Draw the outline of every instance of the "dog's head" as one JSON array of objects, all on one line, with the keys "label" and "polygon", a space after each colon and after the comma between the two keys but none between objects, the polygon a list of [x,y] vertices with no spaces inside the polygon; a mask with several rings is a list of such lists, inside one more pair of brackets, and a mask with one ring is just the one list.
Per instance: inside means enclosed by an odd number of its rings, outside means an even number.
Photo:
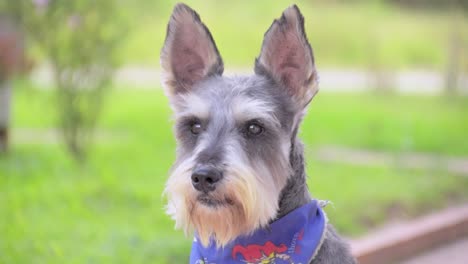
[{"label": "dog's head", "polygon": [[294,173],[290,162],[291,148],[306,107],[317,91],[317,78],[312,51],[304,30],[304,19],[296,5],[287,8],[279,19],[275,20],[265,34],[260,54],[255,62],[255,75],[244,77],[223,77],[223,62],[211,34],[196,12],[184,4],[177,4],[168,23],[166,40],[161,53],[161,62],[165,76],[164,85],[175,115],[175,132],[178,144],[177,157],[166,185],[165,193],[168,199],[167,212],[176,220],[176,226],[188,231],[194,229],[202,243],[207,246],[212,238],[221,247],[238,236],[249,233],[260,227],[267,225],[277,214],[281,192],[288,180]]}]

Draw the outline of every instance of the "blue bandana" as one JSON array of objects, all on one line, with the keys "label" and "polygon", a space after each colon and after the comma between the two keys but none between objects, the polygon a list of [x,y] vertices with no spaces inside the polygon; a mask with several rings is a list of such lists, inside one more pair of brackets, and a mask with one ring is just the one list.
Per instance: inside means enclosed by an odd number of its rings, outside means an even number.
[{"label": "blue bandana", "polygon": [[211,243],[209,247],[205,248],[195,237],[192,247],[190,258],[190,264],[218,264],[241,263],[264,264],[273,263],[280,264],[285,263],[289,264],[310,263],[315,256],[321,245],[325,234],[326,224],[326,218],[324,213],[321,208],[321,203],[315,199],[310,202],[292,211],[288,214],[272,223],[268,228],[256,230],[251,236],[241,236],[222,248],[217,248],[215,243]]}]

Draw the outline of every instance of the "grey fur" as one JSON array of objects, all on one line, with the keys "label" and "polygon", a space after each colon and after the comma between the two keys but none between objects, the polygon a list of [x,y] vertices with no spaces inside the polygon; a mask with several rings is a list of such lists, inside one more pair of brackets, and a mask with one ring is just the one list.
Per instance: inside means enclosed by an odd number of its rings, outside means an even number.
[{"label": "grey fur", "polygon": [[330,224],[327,227],[327,236],[322,245],[316,257],[312,260],[311,264],[353,264],[357,263],[350,253],[349,247],[339,236]]},{"label": "grey fur", "polygon": [[[222,63],[218,51],[207,28],[201,22],[197,13],[184,5],[177,5],[175,11],[188,9],[194,18],[194,23],[200,24],[214,47],[213,51],[217,62],[213,67],[220,69],[215,75],[211,69],[194,84],[188,83],[181,87],[174,86],[169,94],[171,103],[175,111],[175,132],[178,143],[176,166],[194,155],[196,166],[211,166],[224,173],[230,165],[229,157],[237,156],[246,162],[245,167],[264,168],[267,172],[258,173],[257,177],[263,177],[260,182],[273,182],[275,186],[280,186],[276,194],[278,206],[277,214],[271,216],[270,223],[312,200],[307,187],[303,146],[297,134],[305,109],[311,98],[304,102],[297,99],[303,94],[312,94],[299,90],[300,86],[290,90],[273,72],[269,72],[265,65],[260,65],[257,58],[255,69],[256,74],[251,76],[221,77]],[[349,264],[356,263],[346,244],[337,234],[332,226],[328,224],[326,235],[319,251],[311,263],[316,264]],[[299,22],[304,51],[312,61],[308,61],[311,72],[304,78],[305,88],[315,81],[315,71],[312,52],[303,28],[303,18],[297,6],[292,6]],[[258,136],[249,135],[245,130],[252,121],[264,128],[263,133]],[[199,101],[199,107],[207,108],[207,116],[201,116],[188,110],[195,100]],[[190,127],[195,122],[201,124],[203,131],[198,135],[191,134]],[[170,60],[167,50],[178,43],[165,41],[163,60]],[[170,85],[180,84],[177,74],[169,73],[174,78]],[[175,22],[171,19],[167,34],[174,34],[171,30]],[[279,20],[273,23],[285,24],[285,14]],[[239,112],[241,107],[250,107],[245,114]],[[235,146],[235,153],[228,147]]]}]

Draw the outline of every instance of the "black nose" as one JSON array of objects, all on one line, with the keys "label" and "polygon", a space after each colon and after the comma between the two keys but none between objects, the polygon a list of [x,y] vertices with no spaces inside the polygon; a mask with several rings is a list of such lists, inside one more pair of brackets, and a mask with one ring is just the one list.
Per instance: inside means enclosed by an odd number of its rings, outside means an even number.
[{"label": "black nose", "polygon": [[216,184],[222,177],[222,173],[218,170],[214,168],[210,167],[199,167],[193,171],[191,178],[192,182],[192,184],[196,190],[207,193],[212,191],[216,189]]}]

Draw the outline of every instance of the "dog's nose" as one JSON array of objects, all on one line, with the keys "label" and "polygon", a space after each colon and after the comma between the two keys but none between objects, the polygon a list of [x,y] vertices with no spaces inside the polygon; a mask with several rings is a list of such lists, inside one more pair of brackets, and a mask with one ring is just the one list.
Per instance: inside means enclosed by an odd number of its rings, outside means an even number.
[{"label": "dog's nose", "polygon": [[222,173],[218,170],[214,168],[206,167],[201,167],[194,170],[191,177],[192,183],[192,184],[196,190],[207,193],[212,191],[216,189],[216,185],[218,181],[222,178]]}]

